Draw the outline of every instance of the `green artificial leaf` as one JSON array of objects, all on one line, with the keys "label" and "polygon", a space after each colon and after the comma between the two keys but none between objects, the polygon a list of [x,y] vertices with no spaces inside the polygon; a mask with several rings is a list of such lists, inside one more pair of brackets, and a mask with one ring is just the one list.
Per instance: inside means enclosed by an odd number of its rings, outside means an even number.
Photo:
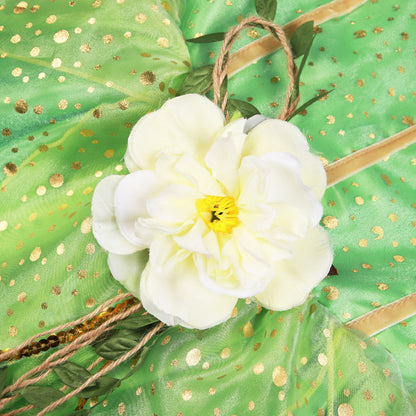
[{"label": "green artificial leaf", "polygon": [[71,412],[72,413],[65,415],[68,416],[87,416],[91,414],[93,410],[93,408],[89,408],[91,409],[81,409],[77,411]]},{"label": "green artificial leaf", "polygon": [[108,360],[116,360],[129,351],[137,345],[139,341],[134,339],[127,338],[122,335],[116,335],[98,344],[93,346],[96,353],[102,357]]},{"label": "green artificial leaf", "polygon": [[275,0],[255,0],[255,7],[257,14],[261,17],[266,20],[273,21],[275,17],[277,6],[277,1]]},{"label": "green artificial leaf", "polygon": [[24,398],[28,403],[42,409],[43,408],[65,396],[65,393],[50,387],[43,386],[39,386],[31,385],[33,386],[28,386],[18,391]]},{"label": "green artificial leaf", "polygon": [[196,68],[189,72],[185,78],[181,86],[177,92],[178,95],[182,95],[192,93],[204,94],[206,92],[211,88],[212,84],[212,73],[214,68],[214,64],[210,64]]},{"label": "green artificial leaf", "polygon": [[3,391],[6,382],[8,367],[6,366],[1,368],[0,369],[0,392]]},{"label": "green artificial leaf", "polygon": [[222,104],[222,102],[227,91],[228,85],[228,76],[226,76],[223,81],[220,88],[220,101]]},{"label": "green artificial leaf", "polygon": [[91,375],[87,370],[80,366],[74,363],[68,361],[67,362],[53,368],[53,370],[56,375],[64,384],[70,386],[68,387],[76,388],[84,383]]},{"label": "green artificial leaf", "polygon": [[226,33],[227,32],[217,32],[215,33],[209,34],[202,36],[194,38],[186,39],[187,42],[194,43],[208,43],[220,41],[223,41],[225,37]]},{"label": "green artificial leaf", "polygon": [[304,110],[312,104],[320,99],[324,96],[328,94],[334,90],[332,89],[333,90],[325,91],[324,91],[319,94],[306,102],[295,111],[288,119],[288,121],[295,116]]},{"label": "green artificial leaf", "polygon": [[307,21],[298,28],[294,33],[291,39],[291,43],[293,55],[294,59],[295,59],[303,55],[308,54],[314,37],[314,33],[313,28],[314,26],[313,21]]},{"label": "green artificial leaf", "polygon": [[254,115],[259,114],[260,114],[259,110],[253,105],[247,102],[241,100],[235,99],[229,99],[228,102],[227,107],[230,113],[233,113],[237,111],[241,113],[241,114],[244,118],[248,118]]},{"label": "green artificial leaf", "polygon": [[103,376],[96,380],[94,384],[87,387],[77,394],[76,396],[80,398],[91,398],[100,396],[106,394],[110,393],[121,384],[121,380],[111,377]]},{"label": "green artificial leaf", "polygon": [[119,326],[126,329],[137,329],[159,321],[157,318],[152,315],[147,313],[145,314],[140,313],[131,316],[120,322],[118,325]]}]

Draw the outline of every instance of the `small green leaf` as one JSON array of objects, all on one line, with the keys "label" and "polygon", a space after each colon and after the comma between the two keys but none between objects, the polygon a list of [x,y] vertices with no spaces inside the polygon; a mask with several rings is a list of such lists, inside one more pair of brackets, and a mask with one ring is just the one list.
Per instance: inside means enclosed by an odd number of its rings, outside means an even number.
[{"label": "small green leaf", "polygon": [[202,36],[194,38],[186,39],[187,42],[194,43],[208,43],[212,42],[223,41],[225,37],[226,33],[227,32],[217,32],[215,33],[209,34]]},{"label": "small green leaf", "polygon": [[93,386],[90,385],[76,395],[77,397],[82,398],[88,398],[97,397],[106,394],[110,393],[121,384],[121,380],[110,377],[104,376],[95,381]]},{"label": "small green leaf", "polygon": [[43,408],[65,396],[65,393],[50,387],[42,386],[28,386],[18,391],[24,398],[28,403],[42,409]]},{"label": "small green leaf", "polygon": [[319,94],[306,102],[295,111],[288,119],[288,121],[295,116],[304,110],[312,104],[320,99],[324,96],[328,94],[334,90],[332,89],[333,90],[325,91],[324,91]]},{"label": "small green leaf", "polygon": [[229,110],[230,114],[236,111],[239,111],[244,118],[249,118],[254,115],[259,114],[260,114],[259,110],[253,105],[247,102],[241,100],[235,99],[229,99],[228,102],[227,106]]},{"label": "small green leaf", "polygon": [[294,33],[291,39],[291,43],[293,54],[294,59],[303,55],[309,52],[313,40],[314,34],[313,28],[314,26],[313,21],[307,21],[298,28]]},{"label": "small green leaf", "polygon": [[114,336],[109,339],[104,341],[98,345],[94,345],[95,352],[102,357],[108,360],[116,360],[136,346],[138,343],[138,341],[121,336]]},{"label": "small green leaf", "polygon": [[53,368],[53,370],[58,378],[66,385],[73,388],[76,388],[85,382],[91,375],[87,370],[80,366],[74,363],[68,361],[67,362]]},{"label": "small green leaf", "polygon": [[89,408],[91,409],[83,409],[76,411],[70,413],[65,416],[87,416],[91,414],[93,409],[94,408]]},{"label": "small green leaf", "polygon": [[126,329],[137,329],[159,321],[157,318],[152,315],[147,313],[145,314],[139,313],[141,314],[136,314],[129,317],[122,321],[120,321],[119,326]]},{"label": "small green leaf", "polygon": [[177,93],[178,95],[182,95],[192,93],[204,94],[206,92],[211,88],[212,84],[212,73],[214,68],[213,64],[196,68],[190,71],[184,80],[182,84]]},{"label": "small green leaf", "polygon": [[6,366],[1,368],[0,369],[0,392],[2,392],[4,388],[6,382],[8,367]]},{"label": "small green leaf", "polygon": [[269,21],[273,21],[275,17],[277,6],[277,1],[275,0],[255,0],[255,8],[258,15],[264,19]]}]

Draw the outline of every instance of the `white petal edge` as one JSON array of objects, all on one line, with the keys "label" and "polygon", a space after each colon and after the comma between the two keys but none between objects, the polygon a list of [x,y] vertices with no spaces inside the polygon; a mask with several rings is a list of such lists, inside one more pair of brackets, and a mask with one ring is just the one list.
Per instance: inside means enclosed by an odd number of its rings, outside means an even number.
[{"label": "white petal edge", "polygon": [[139,218],[149,218],[146,205],[148,200],[162,190],[164,185],[153,171],[141,170],[132,173],[124,177],[117,186],[114,199],[115,203],[115,214],[117,223],[121,233],[128,241],[139,249],[148,248],[155,233],[154,231],[135,226]]},{"label": "white petal edge", "polygon": [[[150,261],[143,273],[140,286],[140,294],[142,303],[147,311],[169,325],[181,325],[188,328],[204,329],[212,327],[229,319],[233,309],[238,299],[231,296],[219,295],[208,290],[201,284],[198,278],[198,273],[191,255],[184,258],[178,257],[178,261],[172,263],[173,256],[170,256],[170,262],[162,264],[156,261],[160,256],[156,254],[154,261]],[[153,247],[156,252],[173,253],[177,250],[175,243],[164,237],[159,237],[151,247],[151,260]]]},{"label": "white petal edge", "polygon": [[328,274],[333,260],[333,252],[328,232],[320,226],[308,230],[305,238],[298,241],[294,249],[294,256],[292,259],[279,262],[276,268],[276,277],[267,287],[265,291],[255,297],[257,302],[269,309],[276,310],[287,310],[297,306],[303,303],[312,289]]},{"label": "white petal edge", "polygon": [[91,207],[92,217],[92,226],[93,234],[100,246],[109,251],[118,254],[130,254],[140,249],[124,238],[120,231],[116,221],[115,210],[114,196],[116,188],[124,176],[112,175],[105,178],[98,183],[93,194]]},{"label": "white petal edge", "polygon": [[223,127],[225,119],[221,110],[211,101],[206,97],[196,94],[188,94],[171,99],[165,102],[160,109],[142,117],[134,127],[129,137],[127,153],[134,163],[144,169],[153,169],[159,154],[166,151],[180,154],[189,153],[198,160],[202,161],[204,156],[213,142],[216,132]]},{"label": "white petal edge", "polygon": [[291,123],[281,120],[273,119],[269,119],[260,123],[249,132],[243,150],[243,157],[247,155],[259,155],[271,152],[286,152],[291,154],[297,158],[301,165],[301,175],[303,183],[312,189],[317,199],[320,200],[325,192],[327,183],[325,170],[319,158],[310,152],[307,140],[299,128]]},{"label": "white petal edge", "polygon": [[118,255],[113,253],[109,253],[108,258],[108,266],[114,278],[118,281],[136,297],[140,297],[140,283],[141,275],[148,261],[148,250],[141,250],[141,251],[128,255]]}]

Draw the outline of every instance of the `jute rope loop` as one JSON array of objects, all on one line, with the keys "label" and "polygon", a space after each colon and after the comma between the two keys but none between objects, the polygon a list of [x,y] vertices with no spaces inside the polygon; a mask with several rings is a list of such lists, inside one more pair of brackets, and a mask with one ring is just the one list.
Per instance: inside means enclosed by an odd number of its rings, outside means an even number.
[{"label": "jute rope loop", "polygon": [[[258,17],[252,16],[243,20],[236,26],[230,29],[226,35],[218,58],[214,66],[213,77],[214,104],[218,104],[221,98],[220,88],[227,75],[229,62],[229,54],[232,46],[240,32],[245,29],[250,27],[261,26],[273,35],[277,35],[282,45],[287,61],[287,70],[289,78],[289,85],[286,94],[283,108],[278,118],[284,120],[288,119],[295,110],[299,99],[299,95],[291,105],[290,100],[295,87],[296,71],[296,67],[293,60],[293,55],[286,36],[283,30],[276,24]],[[221,103],[221,110],[225,112],[228,99],[228,92],[226,92]]]}]

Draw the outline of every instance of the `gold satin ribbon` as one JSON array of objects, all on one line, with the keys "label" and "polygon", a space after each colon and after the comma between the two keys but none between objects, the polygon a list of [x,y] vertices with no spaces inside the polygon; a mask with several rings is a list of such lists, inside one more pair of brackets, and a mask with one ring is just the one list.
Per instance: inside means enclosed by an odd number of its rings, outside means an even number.
[{"label": "gold satin ribbon", "polygon": [[349,177],[364,169],[373,165],[394,153],[416,142],[416,124],[392,136],[370,146],[355,152],[325,167],[327,175],[327,188]]},{"label": "gold satin ribbon", "polygon": [[359,330],[369,336],[373,336],[378,333],[416,314],[416,292],[411,294],[386,305],[382,306],[363,315],[345,324],[350,328]]},{"label": "gold satin ribbon", "polygon": [[[315,26],[323,23],[333,18],[342,16],[351,12],[368,0],[335,0],[300,16],[282,27],[287,37],[290,38],[299,26],[308,21],[313,20]],[[243,69],[255,61],[274,52],[281,47],[281,43],[272,35],[267,35],[251,43],[235,52],[230,56],[228,70],[228,75],[231,76]]]}]

